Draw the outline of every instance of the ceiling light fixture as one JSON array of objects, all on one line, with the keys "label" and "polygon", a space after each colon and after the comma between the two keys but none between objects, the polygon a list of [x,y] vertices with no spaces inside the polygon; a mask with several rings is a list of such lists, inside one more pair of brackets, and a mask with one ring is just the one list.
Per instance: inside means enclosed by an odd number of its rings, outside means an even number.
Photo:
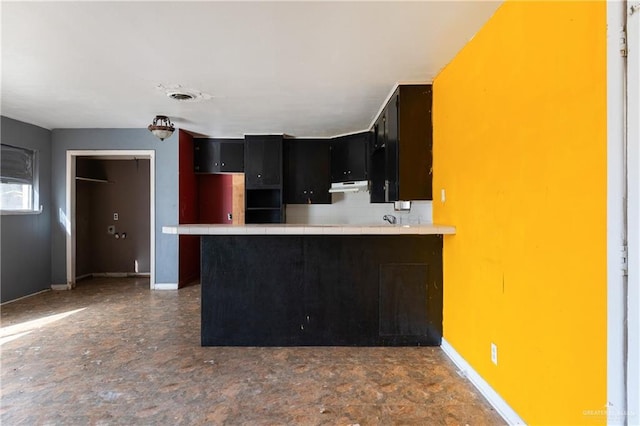
[{"label": "ceiling light fixture", "polygon": [[162,141],[167,138],[171,136],[175,130],[173,125],[168,117],[163,115],[157,115],[153,120],[152,124],[148,126],[148,130],[152,133]]}]

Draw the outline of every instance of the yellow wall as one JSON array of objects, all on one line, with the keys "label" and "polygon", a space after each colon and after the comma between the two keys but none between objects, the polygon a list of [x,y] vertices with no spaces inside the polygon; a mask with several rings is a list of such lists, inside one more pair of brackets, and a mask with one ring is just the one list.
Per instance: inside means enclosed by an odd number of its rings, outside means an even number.
[{"label": "yellow wall", "polygon": [[[444,337],[476,369],[525,421],[531,424],[604,424],[604,416],[584,411],[602,411],[606,402],[606,10],[605,2],[506,2],[434,81],[434,222],[457,225],[458,235],[444,238]],[[498,345],[498,367],[490,362],[490,342]],[[446,189],[446,203],[440,201],[441,188]]]}]

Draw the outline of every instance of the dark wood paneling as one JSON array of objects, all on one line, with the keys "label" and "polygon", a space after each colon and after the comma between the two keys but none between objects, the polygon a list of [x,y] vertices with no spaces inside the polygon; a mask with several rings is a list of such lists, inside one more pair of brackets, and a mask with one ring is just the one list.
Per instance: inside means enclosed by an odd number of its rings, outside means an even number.
[{"label": "dark wood paneling", "polygon": [[[204,236],[202,252],[202,345],[357,345],[364,346],[387,345],[439,345],[442,333],[442,236]],[[421,293],[421,285],[426,285],[425,293]],[[380,304],[381,294],[385,303]]]},{"label": "dark wood paneling", "polygon": [[429,264],[381,264],[380,269],[380,323],[379,332],[380,336],[423,336],[428,334],[428,290]]},{"label": "dark wood paneling", "polygon": [[202,255],[205,260],[202,266],[202,346],[226,345],[249,346],[281,346],[300,345],[302,338],[301,329],[303,314],[301,301],[303,292],[302,285],[303,263],[302,240],[265,237],[213,237],[205,236],[202,243]]}]

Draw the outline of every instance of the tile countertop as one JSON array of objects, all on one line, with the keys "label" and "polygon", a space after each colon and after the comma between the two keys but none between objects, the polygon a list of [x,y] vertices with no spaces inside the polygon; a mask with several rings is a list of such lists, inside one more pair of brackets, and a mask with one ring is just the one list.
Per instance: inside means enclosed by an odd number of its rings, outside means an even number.
[{"label": "tile countertop", "polygon": [[396,235],[400,234],[417,235],[439,234],[448,235],[455,234],[456,230],[454,226],[433,224],[401,225],[382,225],[378,224],[372,225],[320,225],[298,224],[261,224],[239,225],[207,224],[186,224],[173,226],[163,226],[162,232],[166,234],[193,235]]}]

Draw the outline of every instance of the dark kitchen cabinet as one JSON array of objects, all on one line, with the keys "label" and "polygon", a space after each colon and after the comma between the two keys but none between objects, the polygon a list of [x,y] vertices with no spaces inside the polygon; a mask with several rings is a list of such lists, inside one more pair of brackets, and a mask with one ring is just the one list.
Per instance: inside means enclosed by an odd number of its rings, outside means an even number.
[{"label": "dark kitchen cabinet", "polygon": [[284,194],[285,204],[331,204],[330,183],[330,158],[329,141],[325,139],[284,139],[285,174],[284,183]]},{"label": "dark kitchen cabinet", "polygon": [[194,171],[197,173],[242,173],[244,170],[244,141],[239,139],[217,139],[201,138],[199,139],[194,139]]},{"label": "dark kitchen cabinet", "polygon": [[249,224],[264,223],[285,223],[282,180],[283,174],[282,160],[283,154],[283,136],[271,135],[245,136],[244,158],[245,170],[245,223]]},{"label": "dark kitchen cabinet", "polygon": [[245,154],[244,158],[245,166],[245,184],[249,188],[277,187],[282,185],[282,171],[283,137],[276,135],[267,135],[263,136],[245,136]]},{"label": "dark kitchen cabinet", "polygon": [[369,141],[371,136],[371,132],[364,132],[362,133],[339,137],[332,139],[330,144],[331,172],[331,182],[336,182],[359,181],[368,179],[368,173],[367,154]]},{"label": "dark kitchen cabinet", "polygon": [[390,202],[402,200],[432,200],[432,120],[431,116],[432,100],[432,85],[400,85],[394,93],[376,121],[373,130],[373,139],[370,143],[369,165],[371,202]]}]

